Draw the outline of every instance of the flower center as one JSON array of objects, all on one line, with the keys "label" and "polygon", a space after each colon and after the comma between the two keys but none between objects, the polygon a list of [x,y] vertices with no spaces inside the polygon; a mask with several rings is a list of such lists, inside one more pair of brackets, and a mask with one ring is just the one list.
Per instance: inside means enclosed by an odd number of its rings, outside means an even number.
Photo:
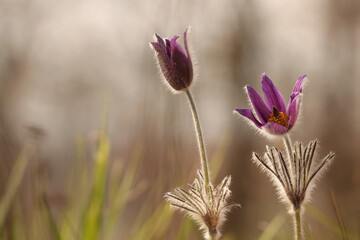
[{"label": "flower center", "polygon": [[270,115],[270,119],[269,117],[268,122],[272,122],[280,125],[286,127],[288,127],[289,115],[278,110],[277,108],[273,107],[273,111]]}]

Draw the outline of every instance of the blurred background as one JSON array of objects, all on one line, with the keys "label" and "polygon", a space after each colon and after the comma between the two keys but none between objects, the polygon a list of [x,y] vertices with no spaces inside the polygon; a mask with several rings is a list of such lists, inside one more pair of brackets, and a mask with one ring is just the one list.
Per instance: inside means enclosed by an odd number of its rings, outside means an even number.
[{"label": "blurred background", "polygon": [[[162,83],[149,42],[153,40],[154,32],[163,37],[181,36],[178,42],[182,44],[182,35],[187,26],[192,26],[189,38],[196,62],[197,78],[191,89],[196,101],[211,165],[218,167],[213,182],[217,183],[227,175],[232,175],[232,200],[241,204],[243,208],[232,211],[223,231],[228,239],[258,239],[277,216],[281,223],[273,239],[290,239],[292,226],[284,205],[278,202],[275,190],[268,180],[251,161],[251,152],[264,153],[266,145],[283,147],[281,141],[271,141],[258,134],[242,119],[232,113],[233,109],[249,107],[244,88],[247,83],[259,90],[261,74],[265,72],[275,83],[287,100],[297,78],[304,74],[308,75],[302,105],[302,114],[291,134],[293,139],[304,143],[317,138],[320,142],[319,159],[331,151],[336,152],[336,159],[328,172],[320,181],[310,203],[313,209],[305,214],[305,231],[315,239],[341,239],[332,223],[337,224],[337,219],[329,192],[334,193],[348,232],[356,239],[360,239],[360,153],[358,149],[360,141],[360,17],[360,2],[355,0],[284,1],[206,0],[129,0],[51,1],[1,0],[0,6],[0,192],[4,197],[15,161],[28,142],[36,138],[36,149],[29,157],[25,173],[6,214],[2,239],[17,239],[17,231],[22,231],[26,239],[49,239],[53,238],[41,223],[28,229],[16,227],[20,218],[25,225],[37,221],[34,217],[39,210],[39,187],[55,225],[61,225],[71,198],[76,203],[81,192],[70,188],[79,181],[90,182],[94,162],[94,150],[106,106],[108,107],[108,130],[110,146],[109,171],[118,170],[124,177],[131,167],[134,173],[121,216],[114,223],[114,234],[105,239],[134,239],[134,226],[141,228],[163,202],[164,193],[192,182],[200,165],[191,114],[184,94],[173,95]],[[142,237],[138,239],[176,239],[177,233],[182,230],[184,218],[177,212],[173,212],[161,237]],[[198,239],[199,231],[191,223],[186,239]],[[113,178],[108,177],[108,187],[121,185],[126,177]],[[85,159],[79,167],[79,141]],[[88,168],[88,179],[78,173]],[[113,201],[110,195],[105,198],[105,203]],[[109,104],[104,104],[104,96],[109,99]],[[137,166],[133,167],[134,158],[138,159]]]}]

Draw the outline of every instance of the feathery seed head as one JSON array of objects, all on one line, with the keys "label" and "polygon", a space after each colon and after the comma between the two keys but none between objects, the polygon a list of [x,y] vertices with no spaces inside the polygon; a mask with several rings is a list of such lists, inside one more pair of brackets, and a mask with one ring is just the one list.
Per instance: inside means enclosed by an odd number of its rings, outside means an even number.
[{"label": "feathery seed head", "polygon": [[267,147],[267,151],[263,157],[261,157],[257,154],[253,152],[253,161],[265,171],[277,189],[279,194],[280,199],[289,204],[289,210],[291,211],[301,209],[302,204],[308,200],[309,200],[311,191],[314,186],[315,181],[326,169],[334,158],[335,154],[331,152],[319,162],[314,161],[314,157],[317,145],[317,140],[311,142],[304,148],[301,143],[294,143],[294,150],[291,154],[291,159],[285,158],[282,152],[274,147]]},{"label": "feathery seed head", "polygon": [[226,220],[226,214],[234,207],[238,207],[241,205],[234,203],[227,203],[231,195],[231,192],[229,188],[231,181],[231,176],[225,177],[219,185],[215,188],[210,184],[210,196],[207,197],[205,182],[202,172],[198,170],[198,176],[192,184],[189,184],[189,191],[179,188],[175,189],[175,192],[169,192],[165,194],[165,199],[169,202],[171,206],[185,213],[197,222],[201,230],[203,230],[205,240],[206,239],[220,239],[221,235],[220,231],[223,224]]}]

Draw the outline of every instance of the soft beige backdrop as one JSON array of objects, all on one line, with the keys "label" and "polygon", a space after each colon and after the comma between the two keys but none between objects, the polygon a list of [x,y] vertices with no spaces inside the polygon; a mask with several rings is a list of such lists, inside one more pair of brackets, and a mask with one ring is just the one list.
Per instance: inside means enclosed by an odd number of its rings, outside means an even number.
[{"label": "soft beige backdrop", "polygon": [[[337,154],[335,162],[314,193],[312,204],[334,218],[328,191],[334,190],[350,229],[360,224],[360,175],[360,153],[358,149],[360,141],[360,14],[360,4],[354,0],[287,1],[243,0],[107,0],[103,1],[3,0],[0,4],[0,106],[2,170],[5,179],[11,162],[11,151],[16,152],[29,137],[29,128],[35,128],[43,132],[37,158],[48,170],[49,193],[62,200],[64,183],[75,152],[75,139],[78,134],[88,134],[98,129],[102,111],[102,96],[108,92],[111,100],[109,126],[114,161],[128,161],[132,151],[138,143],[145,145],[145,160],[139,174],[140,180],[148,182],[151,188],[157,188],[153,183],[161,171],[166,177],[165,184],[158,188],[159,196],[153,201],[154,206],[162,202],[163,192],[171,190],[178,184],[192,181],[198,162],[196,142],[185,96],[171,94],[161,83],[149,43],[155,32],[162,36],[181,35],[187,26],[193,26],[189,40],[196,58],[197,80],[192,89],[199,111],[209,155],[213,154],[217,146],[227,138],[231,140],[220,175],[232,174],[234,201],[242,203],[243,209],[234,211],[225,230],[243,239],[253,239],[260,234],[264,224],[280,211],[286,211],[278,202],[274,190],[266,178],[250,161],[251,151],[264,152],[266,144],[281,146],[281,142],[272,142],[255,133],[244,121],[232,113],[234,107],[248,107],[244,86],[249,84],[260,90],[260,77],[264,71],[278,86],[287,99],[297,78],[303,74],[308,74],[308,82],[304,91],[301,118],[292,132],[293,138],[305,142],[318,138],[321,145],[318,155],[322,156],[331,150]],[[314,235],[325,231],[320,224],[313,227]],[[132,206],[134,211],[143,203],[139,198]],[[54,207],[61,210],[61,201],[54,201]]]}]

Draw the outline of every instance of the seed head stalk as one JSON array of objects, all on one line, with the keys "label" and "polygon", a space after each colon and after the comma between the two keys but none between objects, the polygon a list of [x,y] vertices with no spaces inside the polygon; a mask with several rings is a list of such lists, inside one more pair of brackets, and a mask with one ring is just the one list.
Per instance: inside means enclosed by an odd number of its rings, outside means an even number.
[{"label": "seed head stalk", "polygon": [[201,162],[202,171],[203,171],[206,188],[206,192],[209,199],[210,197],[210,175],[209,171],[207,158],[206,153],[205,146],[203,138],[198,115],[196,108],[195,103],[189,89],[186,89],[185,92],[187,96],[192,113],[193,118],[194,122],[194,125],[197,137]]},{"label": "seed head stalk", "polygon": [[294,211],[295,225],[296,230],[295,228],[296,233],[295,238],[297,240],[302,240],[302,234],[301,217],[301,210],[299,209],[295,209]]},{"label": "seed head stalk", "polygon": [[[288,158],[288,160],[290,168],[290,176],[294,177],[295,176],[293,170],[294,172],[293,167],[294,169],[292,158],[293,151],[292,146],[292,142],[290,137],[289,134],[284,134],[283,138]],[[295,179],[291,179],[291,181],[295,181]]]},{"label": "seed head stalk", "polygon": [[290,166],[292,166],[291,164],[292,154],[293,150],[292,152],[291,141],[290,136],[288,134],[284,134],[284,136],[283,137],[286,150],[288,157],[289,162],[290,160]]},{"label": "seed head stalk", "polygon": [[[283,138],[284,139],[284,143],[288,157],[289,164],[290,168],[291,175],[294,178],[289,181],[294,181],[295,184],[296,178],[294,174],[295,169],[292,168],[294,168],[292,158],[293,152],[291,140],[289,134],[285,134]],[[301,211],[300,207],[296,207],[294,204],[294,208],[293,212],[294,216],[295,232],[295,240],[302,240],[302,236],[301,217]],[[296,159],[296,165],[298,160],[299,159]],[[298,158],[295,156],[294,156],[294,157]]]}]

